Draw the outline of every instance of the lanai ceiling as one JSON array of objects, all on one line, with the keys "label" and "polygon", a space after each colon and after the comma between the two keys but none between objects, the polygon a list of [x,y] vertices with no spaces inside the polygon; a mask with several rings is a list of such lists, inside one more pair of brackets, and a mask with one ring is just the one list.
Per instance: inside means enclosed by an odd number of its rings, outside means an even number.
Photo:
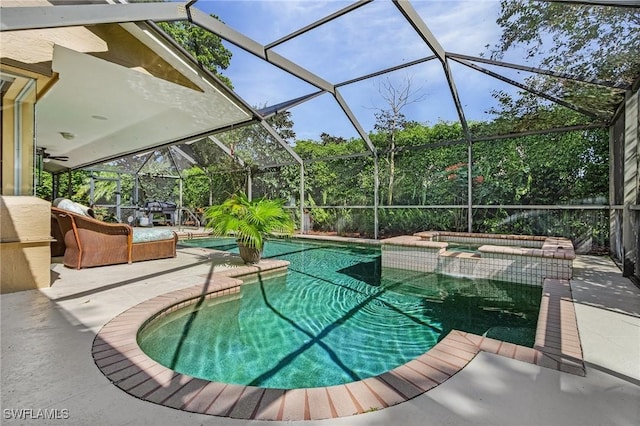
[{"label": "lanai ceiling", "polygon": [[[52,156],[68,156],[68,161],[51,160],[44,166],[51,171],[82,167],[163,146],[193,141],[255,120],[287,150],[286,144],[262,121],[277,111],[292,110],[298,136],[310,134],[300,127],[306,120],[297,110],[312,107],[318,135],[323,126],[329,130],[335,121],[343,120],[351,130],[350,136],[362,138],[371,151],[375,151],[368,136],[372,128],[365,112],[372,109],[355,94],[358,87],[375,91],[370,81],[410,70],[418,87],[424,78],[428,107],[409,111],[409,118],[423,123],[443,119],[461,122],[468,142],[477,137],[468,127],[475,118],[468,91],[471,80],[469,72],[496,83],[485,91],[488,98],[498,91],[523,91],[582,114],[590,124],[606,125],[615,113],[616,105],[603,106],[559,93],[545,93],[527,85],[527,76],[544,75],[605,90],[621,100],[625,90],[631,88],[630,81],[606,81],[544,68],[534,58],[494,60],[475,52],[450,51],[450,46],[458,46],[449,33],[438,32],[444,18],[455,24],[457,17],[491,2],[452,2],[445,16],[434,12],[443,13],[442,2],[376,1],[305,3],[306,20],[292,20],[279,36],[266,20],[261,28],[248,28],[213,1],[125,4],[117,2],[53,2],[37,1],[2,1],[0,55],[3,66],[16,72],[44,74],[50,79],[37,104],[36,142]],[[220,36],[235,55],[232,60],[251,71],[251,85],[241,78],[233,79],[236,92],[230,91],[169,40],[152,21],[187,20]],[[338,46],[358,42],[345,37],[354,33],[354,23],[377,30],[377,38],[364,43],[360,55],[375,55],[381,51],[390,58],[383,67],[354,66],[361,62],[343,57],[331,58],[332,52],[339,53]],[[568,8],[573,3],[597,7],[623,7],[638,11],[640,1],[564,1]],[[260,2],[234,2],[246,14],[261,15]],[[399,58],[383,50],[380,40],[395,38]],[[311,36],[320,32],[335,44],[311,45]],[[316,50],[325,67],[299,52]],[[274,70],[287,76],[289,84],[268,74]],[[226,24],[208,16],[215,12]],[[252,96],[260,88],[262,100]],[[474,34],[457,33],[472,40]],[[249,106],[262,103],[260,111]],[[479,108],[492,108],[490,101]],[[403,45],[418,47],[403,51]],[[437,111],[437,116],[429,116],[428,111]]]}]

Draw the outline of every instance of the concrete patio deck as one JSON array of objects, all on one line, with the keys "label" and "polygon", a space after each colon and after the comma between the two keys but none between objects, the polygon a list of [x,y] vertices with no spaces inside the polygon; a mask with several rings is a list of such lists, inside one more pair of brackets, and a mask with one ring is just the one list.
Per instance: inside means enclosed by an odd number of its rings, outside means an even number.
[{"label": "concrete patio deck", "polygon": [[[239,420],[185,412],[140,400],[124,392],[109,381],[95,365],[90,352],[96,333],[116,315],[154,296],[193,285],[193,278],[240,266],[240,262],[232,255],[212,252],[205,249],[179,247],[177,258],[81,270],[66,269],[60,264],[52,264],[52,287],[45,289],[8,294],[0,296],[1,338],[0,372],[2,424],[97,424],[101,425],[190,424],[231,425],[266,423],[262,421]],[[637,424],[640,413],[640,292],[607,258],[580,256],[574,263],[574,277],[571,286],[587,377],[564,373],[481,351],[459,373],[435,388],[406,402],[384,409],[348,417],[301,422],[271,421],[267,424],[344,425],[436,425],[451,424],[558,425]],[[53,414],[58,420],[43,419]]]}]

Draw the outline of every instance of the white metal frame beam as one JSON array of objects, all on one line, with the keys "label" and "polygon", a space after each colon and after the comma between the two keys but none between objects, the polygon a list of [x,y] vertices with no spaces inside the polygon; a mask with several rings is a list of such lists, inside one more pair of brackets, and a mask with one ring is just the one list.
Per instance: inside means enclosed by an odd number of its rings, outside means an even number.
[{"label": "white metal frame beam", "polygon": [[630,89],[631,85],[623,82],[616,82],[592,78],[581,77],[565,73],[517,64],[473,56],[449,52],[446,53],[448,58],[454,59],[460,59],[508,68],[559,78],[577,81],[584,83],[613,88],[626,90]]},{"label": "white metal frame beam", "polygon": [[260,123],[263,127],[290,155],[295,159],[298,164],[304,163],[300,156],[292,149],[290,145],[285,142],[282,138],[265,120],[261,120]]},{"label": "white metal frame beam", "polygon": [[414,8],[408,0],[393,0],[394,4],[418,34],[438,58],[442,64],[445,75],[463,130],[466,139],[471,142],[471,135],[469,131],[468,126],[455,84],[447,59],[445,50]]},{"label": "white metal frame beam", "polygon": [[468,145],[467,160],[468,173],[467,184],[467,196],[468,200],[467,209],[468,232],[472,232],[472,163],[472,136],[470,131],[468,125],[451,70],[449,62],[446,56],[446,52],[437,39],[408,0],[392,0],[397,8],[429,47],[439,58],[443,68],[447,83],[449,87],[464,135]]},{"label": "white metal frame beam", "polygon": [[375,154],[376,153],[376,149],[372,143],[368,135],[359,122],[338,90],[336,88],[334,95],[335,98],[341,108],[354,127],[355,127],[360,136],[362,137],[370,151]]},{"label": "white metal frame beam", "polygon": [[229,148],[216,137],[213,135],[211,135],[206,138],[210,140],[230,157],[237,162],[240,166],[244,168],[245,166],[245,162],[240,157],[233,154]]},{"label": "white metal frame beam", "polygon": [[586,109],[572,104],[556,97],[547,94],[506,77],[492,71],[488,70],[470,62],[460,59],[452,59],[452,60],[475,70],[490,76],[526,91],[540,97],[573,110],[597,120],[599,116],[592,111]]},{"label": "white metal frame beam", "polygon": [[0,16],[0,31],[8,31],[53,28],[112,23],[136,22],[149,20],[162,21],[187,20],[186,2],[164,2],[162,3],[110,4],[95,4],[23,7],[3,7]]},{"label": "white metal frame beam", "polygon": [[283,57],[275,52],[269,51],[261,44],[228,26],[216,19],[197,9],[188,8],[188,17],[189,21],[215,34],[223,39],[287,72],[316,87],[329,93],[333,93],[334,89],[332,84],[318,76]]},{"label": "white metal frame beam", "polygon": [[443,64],[446,59],[445,51],[437,39],[408,0],[393,0],[393,2],[398,9],[423,40],[438,57]]},{"label": "white metal frame beam", "polygon": [[[344,101],[344,99],[338,94],[334,85],[317,75],[311,72],[253,40],[247,37],[210,16],[196,9],[189,8],[188,13],[189,21],[217,35],[223,39],[279,68],[288,73],[314,86],[324,92],[331,93],[344,111],[359,134],[365,141],[371,151],[375,153],[375,148],[369,139],[367,134],[357,120]],[[314,97],[321,93],[313,94]]]},{"label": "white metal frame beam", "polygon": [[360,0],[334,13],[329,15],[285,36],[273,42],[266,45],[265,48],[268,50],[293,39],[305,33],[321,26],[352,11],[373,1],[374,0]]},{"label": "white metal frame beam", "polygon": [[324,91],[318,91],[313,93],[273,105],[263,108],[259,109],[257,112],[265,119],[270,117],[280,112],[285,111],[289,109],[305,102],[325,93]]},{"label": "white metal frame beam", "polygon": [[368,74],[358,77],[336,84],[335,85],[336,88],[359,82],[368,79],[372,78],[409,67],[430,61],[438,57],[435,55],[431,55],[429,56],[388,68]]}]

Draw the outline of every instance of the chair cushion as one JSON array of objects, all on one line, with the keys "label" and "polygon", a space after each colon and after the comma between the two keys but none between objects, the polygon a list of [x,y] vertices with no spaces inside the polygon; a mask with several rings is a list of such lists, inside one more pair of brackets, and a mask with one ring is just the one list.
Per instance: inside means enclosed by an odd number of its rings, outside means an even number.
[{"label": "chair cushion", "polygon": [[174,240],[174,232],[168,229],[150,228],[133,228],[133,244],[137,243],[157,241],[172,239],[170,240]]},{"label": "chair cushion", "polygon": [[94,217],[93,210],[89,207],[80,204],[68,199],[64,198],[58,198],[54,200],[53,205],[61,209],[65,210],[84,216],[90,217]]}]

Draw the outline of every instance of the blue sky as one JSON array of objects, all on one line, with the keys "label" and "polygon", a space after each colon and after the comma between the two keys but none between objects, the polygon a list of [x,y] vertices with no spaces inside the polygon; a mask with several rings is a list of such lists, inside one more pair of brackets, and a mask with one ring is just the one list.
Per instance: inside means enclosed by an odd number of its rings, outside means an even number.
[{"label": "blue sky", "polygon": [[[390,1],[378,0],[275,48],[276,52],[334,84],[386,68],[431,55],[431,51]],[[386,105],[379,92],[380,79],[387,79],[396,86],[410,78],[414,94],[424,99],[406,107],[403,111],[408,119],[420,122],[457,121],[458,117],[440,63],[434,60],[383,76],[342,87],[340,91],[365,130],[371,131],[375,122],[374,113]],[[205,12],[216,14],[228,25],[262,44],[268,44],[326,15],[341,9],[352,3],[341,1],[320,1],[200,0],[194,6]],[[411,3],[447,51],[477,56],[499,40],[501,32],[495,21],[500,11],[499,1],[489,0],[457,1],[418,0]],[[231,65],[225,73],[233,82],[237,93],[253,106],[271,105],[314,92],[316,88],[225,42],[233,54]],[[349,138],[358,135],[330,94],[325,95],[291,109],[298,139],[318,139],[321,132]],[[478,120],[491,118],[484,112],[495,105],[491,90],[515,91],[511,86],[453,62],[451,67],[467,120]],[[522,73],[506,70],[503,74],[522,81]],[[505,59],[519,61],[517,50],[514,56]]]}]

